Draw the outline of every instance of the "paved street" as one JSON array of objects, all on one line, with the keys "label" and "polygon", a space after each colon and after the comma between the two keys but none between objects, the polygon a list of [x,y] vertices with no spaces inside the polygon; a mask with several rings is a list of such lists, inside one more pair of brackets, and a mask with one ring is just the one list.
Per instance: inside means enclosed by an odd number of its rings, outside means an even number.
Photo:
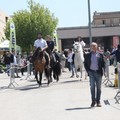
[{"label": "paved street", "polygon": [[[90,108],[91,101],[90,96],[89,83],[89,79],[85,80],[79,81],[79,79],[75,77],[70,79],[71,73],[66,69],[67,72],[65,72],[61,75],[60,80],[57,84],[55,81],[49,87],[47,87],[45,78],[43,81],[44,85],[40,88],[39,88],[33,76],[31,80],[29,79],[25,80],[26,76],[19,78],[16,79],[16,83],[20,86],[17,86],[15,83],[16,88],[10,88],[8,89],[7,87],[10,81],[8,76],[4,73],[0,75],[0,120],[88,120],[86,119],[93,120],[103,120],[101,119],[108,120],[117,120],[119,119],[120,109],[120,104],[115,104],[115,102],[114,97],[118,90],[118,89],[112,87],[108,87],[103,84],[102,87],[102,97],[101,99],[102,107],[98,107]],[[114,75],[112,75],[113,71],[114,71],[112,66],[110,69],[110,78],[114,80]]]}]

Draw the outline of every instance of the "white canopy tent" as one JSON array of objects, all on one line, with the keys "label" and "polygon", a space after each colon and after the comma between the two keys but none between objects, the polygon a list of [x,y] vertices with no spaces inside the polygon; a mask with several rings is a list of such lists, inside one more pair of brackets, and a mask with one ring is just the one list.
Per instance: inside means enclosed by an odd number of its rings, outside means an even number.
[{"label": "white canopy tent", "polygon": [[[9,42],[11,41],[7,40],[5,40],[1,43],[0,44],[0,51],[9,51]],[[20,46],[16,45],[16,50],[20,52],[21,52],[21,50]]]}]

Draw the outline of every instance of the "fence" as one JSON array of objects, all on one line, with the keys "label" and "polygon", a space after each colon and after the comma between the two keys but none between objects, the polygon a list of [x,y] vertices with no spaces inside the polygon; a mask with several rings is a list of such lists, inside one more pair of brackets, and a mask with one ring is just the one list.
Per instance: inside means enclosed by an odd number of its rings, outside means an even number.
[{"label": "fence", "polygon": [[15,85],[18,85],[15,80],[15,69],[17,69],[26,68],[27,66],[27,77],[24,79],[27,80],[28,78],[31,79],[30,75],[31,71],[31,66],[30,68],[31,63],[28,61],[27,60],[27,65],[23,67],[18,66],[14,66],[14,65],[15,64],[11,63],[9,71],[10,71],[10,82],[8,86],[8,88],[13,87],[15,88]]}]

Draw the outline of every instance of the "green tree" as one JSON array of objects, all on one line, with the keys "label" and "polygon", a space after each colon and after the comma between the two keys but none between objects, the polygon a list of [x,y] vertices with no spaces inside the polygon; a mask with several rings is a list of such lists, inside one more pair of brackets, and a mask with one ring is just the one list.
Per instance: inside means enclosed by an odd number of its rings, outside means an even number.
[{"label": "green tree", "polygon": [[[23,51],[29,51],[33,45],[35,39],[36,39],[38,31],[39,33],[40,31],[43,35],[44,38],[47,34],[52,35],[57,25],[58,21],[58,20],[54,15],[54,14],[50,12],[48,8],[46,8],[42,5],[38,4],[40,3],[36,3],[32,0],[29,0],[28,3],[28,10],[21,10],[14,13],[12,18],[15,24],[16,30],[16,41],[18,45],[20,45]],[[10,37],[10,23],[8,22],[5,30],[5,34],[7,39],[11,38]]]}]

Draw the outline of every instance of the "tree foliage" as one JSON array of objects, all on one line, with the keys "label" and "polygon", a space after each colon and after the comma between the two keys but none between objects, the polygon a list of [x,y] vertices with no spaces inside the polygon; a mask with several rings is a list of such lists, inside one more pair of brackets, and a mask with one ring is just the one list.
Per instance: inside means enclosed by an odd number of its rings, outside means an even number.
[{"label": "tree foliage", "polygon": [[[54,15],[54,14],[50,12],[48,8],[46,8],[42,5],[38,4],[40,3],[36,3],[32,0],[29,0],[28,3],[28,10],[21,10],[14,13],[12,18],[15,24],[16,30],[16,41],[18,45],[20,45],[24,52],[25,51],[29,51],[33,45],[34,41],[36,38],[38,32],[41,32],[43,35],[44,38],[47,34],[52,35],[57,25],[58,21],[58,20]],[[7,39],[9,39],[10,35],[10,23],[8,22],[5,30],[5,34]]]}]

